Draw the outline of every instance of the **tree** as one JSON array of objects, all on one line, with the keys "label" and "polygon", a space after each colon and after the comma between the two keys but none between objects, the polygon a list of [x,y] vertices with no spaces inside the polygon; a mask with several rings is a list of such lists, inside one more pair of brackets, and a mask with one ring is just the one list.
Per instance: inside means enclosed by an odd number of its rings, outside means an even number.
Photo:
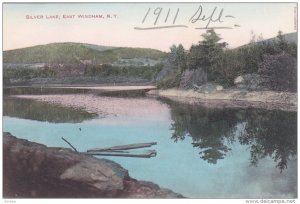
[{"label": "tree", "polygon": [[218,81],[221,76],[220,77],[220,72],[218,69],[220,62],[221,64],[222,53],[223,55],[223,50],[227,45],[227,43],[221,43],[219,42],[221,39],[218,34],[217,35],[213,29],[209,30],[208,30],[201,36],[203,37],[203,41],[199,41],[198,45],[192,45],[188,56],[188,68],[191,69],[197,69],[201,68],[205,70],[210,81]]},{"label": "tree", "polygon": [[170,50],[170,52],[168,54],[168,59],[171,64],[175,64],[176,60],[176,56],[177,48],[175,44],[174,44],[169,48]]},{"label": "tree", "polygon": [[187,66],[186,64],[187,58],[187,54],[182,44],[179,44],[177,48],[176,58],[176,62],[179,67],[181,71],[185,70]]},{"label": "tree", "polygon": [[281,54],[279,53],[285,52],[289,54],[293,57],[297,58],[297,47],[296,43],[289,43],[285,38],[282,32],[283,31],[278,31],[278,34],[276,38],[275,45],[275,50],[276,54]]},{"label": "tree", "polygon": [[276,45],[277,43],[277,49],[280,51],[278,52],[286,51],[288,48],[288,42],[287,42],[282,34],[283,34],[282,31],[279,30],[278,33],[277,37],[277,41]]},{"label": "tree", "polygon": [[170,52],[168,56],[168,59],[171,64],[175,66],[173,67],[176,68],[180,69],[180,71],[182,71],[186,69],[186,66],[187,54],[182,44],[179,44],[176,48],[176,45],[172,45],[170,48]]},{"label": "tree", "polygon": [[282,54],[272,55],[266,55],[264,56],[264,60],[259,64],[259,68],[258,73],[265,78],[266,83],[265,86],[270,89],[272,90],[279,91],[289,91],[296,92],[297,90],[297,59],[288,54],[284,52],[280,53]]}]

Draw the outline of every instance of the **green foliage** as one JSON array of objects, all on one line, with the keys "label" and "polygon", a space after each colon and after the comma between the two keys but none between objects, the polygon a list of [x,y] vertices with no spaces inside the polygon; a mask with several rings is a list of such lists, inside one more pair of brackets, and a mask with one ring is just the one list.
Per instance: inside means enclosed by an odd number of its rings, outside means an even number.
[{"label": "green foliage", "polygon": [[5,80],[12,79],[23,79],[42,78],[48,78],[55,77],[57,73],[56,72],[56,71],[46,66],[47,67],[36,69],[38,68],[8,68],[4,69],[3,73],[3,77]]},{"label": "green foliage", "polygon": [[272,55],[265,55],[264,58],[263,62],[260,63],[258,73],[265,78],[266,83],[265,86],[272,90],[279,91],[287,91],[296,92],[297,90],[297,62],[296,58],[295,58],[290,55],[285,53],[280,53],[282,54]]},{"label": "green foliage", "polygon": [[[154,66],[113,66],[114,63],[121,59],[142,59],[147,62],[147,60],[156,60],[158,61],[166,57],[166,53],[162,52],[158,50],[142,48],[128,48],[108,47],[77,43],[51,43],[53,44],[43,45],[20,49],[7,51],[3,51],[3,62],[8,64],[4,70],[4,80],[5,84],[9,84],[12,81],[9,79],[15,79],[23,81],[35,78],[55,78],[56,76],[65,77],[70,73],[74,74],[70,77],[85,77],[81,75],[81,68],[85,67],[84,75],[88,78],[96,76],[107,77],[111,76],[128,77],[134,77],[151,81],[156,77],[162,66],[158,64]],[[33,63],[43,63],[47,65],[42,68],[34,68]]]},{"label": "green foliage", "polygon": [[101,51],[92,46],[79,43],[51,43],[53,44],[42,45],[26,48],[19,49],[6,51],[3,52],[3,63],[50,63],[54,64],[69,63],[80,63],[80,60],[92,60],[95,64],[106,63],[111,63],[121,58],[148,58],[157,60],[166,57],[166,53],[156,50],[152,49],[140,48],[118,48],[102,49]]},{"label": "green foliage", "polygon": [[170,48],[170,52],[168,54],[168,58],[169,62],[173,65],[175,69],[180,69],[182,71],[186,69],[187,67],[187,54],[182,44],[179,44],[176,48],[176,45],[172,45]]},{"label": "green foliage", "polygon": [[197,45],[192,45],[188,57],[188,68],[191,69],[203,69],[206,71],[208,78],[209,81],[218,81],[222,78],[222,74],[219,69],[221,62],[224,47],[225,48],[227,44],[228,43],[218,43],[221,39],[215,32],[212,28],[212,30],[207,30],[207,32],[206,33],[202,35],[204,41],[200,41]]},{"label": "green foliage", "polygon": [[150,81],[154,80],[159,72],[162,68],[162,64],[158,64],[154,66],[113,66],[109,64],[105,64],[101,65],[87,65],[85,69],[84,75],[87,76],[101,76],[105,77],[110,76],[120,76],[129,77],[142,78]]},{"label": "green foliage", "polygon": [[[215,78],[220,79],[216,81],[225,86],[233,86],[233,81],[237,76],[245,74],[258,73],[259,65],[264,61],[264,55],[275,55],[279,54],[283,52],[288,54],[296,59],[297,53],[297,46],[295,43],[291,43],[287,42],[279,30],[278,37],[273,40],[262,41],[261,38],[258,42],[254,36],[249,44],[235,49],[228,49],[223,53],[220,61],[218,64],[218,73],[221,74]],[[287,71],[280,73],[284,75],[290,71],[285,70]]]},{"label": "green foliage", "polygon": [[[154,49],[136,48],[125,48],[98,46],[78,43],[55,43],[8,51],[3,51],[3,63],[22,64],[44,63],[58,66],[58,64],[70,65],[70,69],[73,69],[72,65],[81,65],[86,64],[84,76],[98,76],[103,77],[114,76],[135,77],[153,81],[162,68],[162,65],[148,66],[113,66],[112,63],[122,59],[131,59],[138,58],[160,60],[168,57],[169,66],[165,64],[167,76],[157,84],[162,88],[179,87],[181,76],[185,69],[201,69],[205,71],[209,82],[215,82],[226,87],[233,86],[233,81],[237,76],[245,74],[258,73],[259,66],[264,60],[264,55],[276,55],[285,53],[295,59],[297,58],[297,45],[286,40],[286,36],[280,30],[277,37],[271,40],[262,40],[261,35],[258,40],[254,34],[249,44],[235,49],[225,49],[227,42],[220,43],[221,38],[216,34],[214,30],[208,30],[202,35],[203,39],[196,45],[192,45],[187,52],[181,44],[172,46],[168,54]],[[59,75],[59,70],[51,69],[47,67],[37,69],[25,67],[4,68],[4,82],[9,84],[9,79],[19,79],[26,80],[34,78],[51,78]],[[287,74],[283,69],[281,75]]]},{"label": "green foliage", "polygon": [[243,74],[242,66],[243,62],[239,60],[237,60],[238,56],[238,52],[236,52],[233,50],[227,49],[227,51],[226,49],[222,55],[221,62],[220,64],[219,62],[219,69],[220,77],[218,81],[218,83],[219,83],[226,87],[227,86],[232,86],[235,78],[240,75]]},{"label": "green foliage", "polygon": [[168,59],[164,64],[164,68],[166,73],[168,73],[165,77],[158,81],[157,84],[158,88],[164,89],[169,88],[177,87],[179,86],[182,73],[187,67],[187,53],[182,44],[177,45],[179,46],[173,45],[170,47],[170,51],[168,54]]},{"label": "green foliage", "polygon": [[236,77],[240,75],[254,73],[258,73],[259,64],[264,60],[264,55],[268,54],[271,55],[275,55],[284,52],[295,58],[297,57],[297,44],[287,42],[281,31],[278,32],[278,35],[276,39],[264,41],[260,35],[257,40],[253,33],[250,43],[244,46],[234,49],[228,49],[224,50],[224,47],[226,47],[227,43],[218,43],[221,39],[215,32],[214,30],[209,30],[204,34],[202,36],[204,41],[200,41],[197,45],[192,45],[187,55],[187,67],[190,69],[202,69],[207,73],[208,81],[212,82],[216,82],[226,87],[233,86],[233,82]]},{"label": "green foliage", "polygon": [[158,84],[156,84],[158,88],[165,89],[169,88],[178,87],[180,82],[181,75],[181,71],[178,69],[176,70],[163,79],[158,82],[156,83]]}]

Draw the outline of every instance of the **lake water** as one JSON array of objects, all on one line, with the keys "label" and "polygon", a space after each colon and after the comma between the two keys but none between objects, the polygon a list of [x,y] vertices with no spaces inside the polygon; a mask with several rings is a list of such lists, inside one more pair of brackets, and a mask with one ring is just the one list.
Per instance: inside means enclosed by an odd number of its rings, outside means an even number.
[{"label": "lake water", "polygon": [[[16,136],[53,147],[69,147],[60,137],[66,138],[80,151],[85,151],[92,148],[146,142],[157,142],[158,144],[149,148],[157,150],[157,156],[152,158],[104,157],[117,162],[129,171],[130,176],[137,179],[151,181],[188,197],[195,198],[297,198],[297,112],[272,111],[253,109],[209,109],[201,106],[180,104],[167,100],[144,97],[121,97],[95,96],[79,94],[78,97],[81,102],[84,98],[91,103],[91,107],[95,109],[95,113],[88,113],[85,109],[66,107],[20,98],[4,98],[3,104],[4,108],[3,130]],[[49,95],[57,101],[76,96],[72,95]],[[133,150],[138,153],[143,150]]]}]

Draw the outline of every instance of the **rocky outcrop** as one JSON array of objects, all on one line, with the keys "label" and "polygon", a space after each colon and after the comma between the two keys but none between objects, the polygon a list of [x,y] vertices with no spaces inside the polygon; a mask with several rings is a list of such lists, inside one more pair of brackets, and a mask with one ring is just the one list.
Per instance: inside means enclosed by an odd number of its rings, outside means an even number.
[{"label": "rocky outcrop", "polygon": [[163,62],[162,60],[163,67],[159,73],[158,73],[156,77],[156,81],[160,81],[167,77],[168,76],[172,75],[175,71],[176,70],[173,65],[168,61],[170,60],[164,60]]},{"label": "rocky outcrop", "polygon": [[207,75],[204,69],[198,69],[190,70],[188,69],[184,71],[181,77],[180,83],[179,87],[182,89],[192,89],[194,84],[199,86],[205,84],[207,81]]},{"label": "rocky outcrop", "polygon": [[180,198],[182,196],[169,190],[160,188],[159,186],[150,182],[139,181],[134,179],[129,176],[128,171],[115,162],[104,159],[100,159],[80,153],[78,153],[66,148],[55,148],[27,141],[27,140],[17,138],[8,133],[3,133],[3,196],[6,198],[97,198],[126,198],[130,197],[135,198]]}]

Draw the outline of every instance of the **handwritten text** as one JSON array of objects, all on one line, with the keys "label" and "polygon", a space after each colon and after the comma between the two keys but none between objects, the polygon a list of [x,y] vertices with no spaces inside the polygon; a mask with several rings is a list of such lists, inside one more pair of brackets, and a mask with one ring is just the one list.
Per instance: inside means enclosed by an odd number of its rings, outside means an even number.
[{"label": "handwritten text", "polygon": [[178,24],[177,21],[180,16],[181,12],[180,8],[173,10],[170,8],[164,8],[160,7],[152,8],[148,8],[141,22],[142,26],[138,27],[134,27],[134,29],[139,30],[147,30],[156,29],[173,28],[180,27],[187,28],[191,26],[195,29],[232,29],[235,27],[240,27],[240,25],[231,23],[231,21],[227,22],[226,19],[235,19],[234,15],[226,14],[223,8],[219,9],[218,7],[215,7],[211,10],[205,10],[201,5],[194,11],[196,12],[192,13],[188,19],[183,19],[186,24]]}]

